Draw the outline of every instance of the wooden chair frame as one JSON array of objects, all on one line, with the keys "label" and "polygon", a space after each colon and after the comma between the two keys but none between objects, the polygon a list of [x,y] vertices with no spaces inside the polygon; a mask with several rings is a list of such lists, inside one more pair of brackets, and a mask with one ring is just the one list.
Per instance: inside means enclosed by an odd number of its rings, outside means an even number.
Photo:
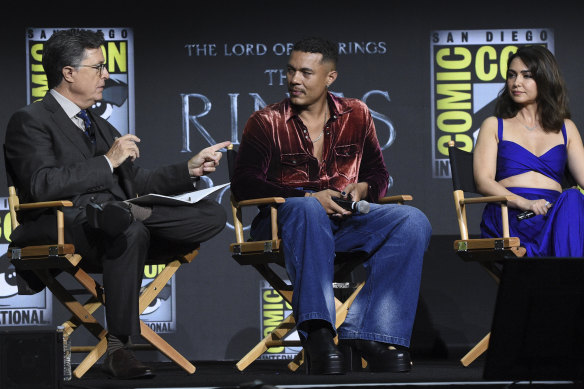
[{"label": "wooden chair frame", "polygon": [[[515,199],[515,195],[501,196],[489,196],[465,197],[465,192],[478,194],[474,184],[474,177],[467,176],[460,179],[464,182],[456,183],[455,170],[453,170],[453,192],[454,204],[461,238],[454,241],[454,248],[463,259],[469,261],[492,261],[499,259],[511,258],[523,255],[519,238],[509,236],[508,201]],[[478,204],[484,205],[488,203],[500,204],[501,210],[503,233],[501,237],[485,239],[469,239],[466,206]],[[456,148],[452,140],[449,144],[449,156],[451,164],[451,169],[456,169],[458,160],[463,158],[467,160],[459,162],[469,164],[472,171],[472,153]]]},{"label": "wooden chair frame", "polygon": [[[277,219],[277,205],[285,202],[285,198],[275,197],[254,199],[237,202],[231,195],[231,204],[233,216],[236,242],[230,244],[230,251],[234,259],[241,265],[252,265],[282,297],[290,305],[292,301],[292,287],[284,282],[270,266],[272,264],[284,266],[284,259],[280,249],[282,242],[278,236]],[[296,347],[301,345],[299,341],[286,340],[285,337],[295,330],[295,322],[293,316],[289,315],[278,326],[247,353],[241,360],[236,363],[237,368],[242,371],[271,347]],[[245,242],[243,232],[242,209],[246,207],[256,207],[260,205],[270,205],[271,229],[272,235],[270,240],[254,241]],[[348,313],[350,306],[364,285],[362,281],[344,302],[335,298],[336,317],[335,325],[336,329],[343,323]],[[403,203],[412,199],[411,195],[398,195],[381,198],[380,203]],[[290,370],[295,371],[301,366],[304,360],[303,350],[287,365]],[[338,269],[334,273],[345,275],[355,264],[347,263],[345,268]]]},{"label": "wooden chair frame", "polygon": [[[57,216],[57,244],[22,247],[11,247],[8,252],[8,257],[17,270],[32,270],[50,291],[65,307],[72,315],[70,319],[63,323],[64,331],[69,337],[80,327],[84,327],[99,341],[95,346],[72,346],[72,352],[87,353],[87,355],[72,373],[77,378],[81,378],[101,357],[105,353],[107,346],[107,331],[92,314],[105,303],[105,294],[101,285],[78,265],[83,258],[75,251],[74,245],[65,243],[63,208],[74,206],[71,201],[54,201],[20,204],[15,186],[9,186],[9,207],[13,230],[19,225],[17,217],[19,211],[44,208],[54,208]],[[143,312],[157,296],[181,265],[192,261],[198,253],[198,248],[186,254],[170,258],[164,268],[148,286],[141,292],[139,300],[139,313]],[[191,375],[196,370],[195,366],[170,345],[147,325],[140,320],[141,336],[151,344],[135,345],[133,349],[157,349]],[[82,285],[90,296],[85,303],[79,302],[51,273],[51,269],[60,269],[69,274]]]},{"label": "wooden chair frame", "polygon": [[[453,193],[454,203],[460,234],[460,239],[455,240],[453,248],[464,261],[477,261],[494,279],[498,284],[500,279],[500,268],[496,266],[497,261],[512,258],[522,257],[525,253],[525,249],[521,247],[519,237],[510,237],[508,210],[508,202],[517,196],[512,195],[504,196],[491,196],[465,197],[465,193],[478,194],[474,182],[474,176],[472,176],[472,153],[456,148],[454,141],[449,141],[449,155],[451,166],[453,185]],[[470,238],[468,228],[466,206],[478,204],[484,205],[488,203],[500,204],[501,210],[503,233],[501,237],[493,238]],[[466,368],[487,350],[490,337],[490,332],[466,354],[459,360]],[[471,173],[458,172],[457,165],[464,163]]]}]

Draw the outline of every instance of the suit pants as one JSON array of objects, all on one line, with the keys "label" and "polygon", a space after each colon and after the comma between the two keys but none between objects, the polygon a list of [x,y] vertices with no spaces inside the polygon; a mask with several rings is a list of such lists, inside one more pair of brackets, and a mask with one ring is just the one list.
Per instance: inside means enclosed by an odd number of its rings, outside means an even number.
[{"label": "suit pants", "polygon": [[93,229],[84,221],[76,231],[72,231],[74,244],[83,258],[81,266],[92,272],[98,267],[103,274],[103,285],[106,298],[106,318],[108,331],[115,335],[135,335],[140,333],[139,324],[139,293],[145,265],[152,260],[155,264],[169,259],[174,255],[186,253],[194,249],[201,243],[210,239],[217,234],[225,227],[226,217],[223,207],[213,200],[203,199],[195,204],[184,206],[153,206],[151,216],[142,221],[134,221],[120,236],[112,238],[106,236],[100,231]]}]

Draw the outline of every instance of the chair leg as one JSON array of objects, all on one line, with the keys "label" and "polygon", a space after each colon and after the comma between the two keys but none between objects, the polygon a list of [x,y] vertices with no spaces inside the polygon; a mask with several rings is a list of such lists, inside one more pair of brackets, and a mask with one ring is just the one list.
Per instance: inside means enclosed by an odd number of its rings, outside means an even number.
[{"label": "chair leg", "polygon": [[71,274],[94,295],[83,305],[78,301],[52,276],[46,271],[35,271],[35,272],[55,297],[71,312],[73,316],[63,324],[69,336],[80,326],[84,327],[100,341],[96,346],[80,347],[72,347],[72,352],[90,352],[82,361],[74,371],[73,374],[76,378],[81,378],[101,357],[104,354],[107,347],[107,341],[105,336],[107,332],[101,324],[92,315],[102,304],[95,292],[95,281],[80,269]]},{"label": "chair leg", "polygon": [[[197,368],[185,358],[149,327],[141,321],[140,323],[141,331],[141,336],[166,356],[190,374],[194,373]],[[144,311],[175,273],[181,265],[181,261],[175,260],[168,264],[156,278],[144,291],[140,296],[139,307],[140,313]],[[76,378],[81,378],[103,355],[107,348],[106,330],[102,328],[102,330],[98,335],[95,330],[91,331],[101,341],[94,347],[80,347],[78,351],[89,352],[73,373]],[[101,305],[96,296],[91,299],[83,306],[89,313],[92,313]],[[77,307],[75,315],[67,323],[73,332],[80,324],[87,326],[85,322],[79,323],[79,310]]]},{"label": "chair leg", "polygon": [[240,360],[236,365],[239,371],[242,371],[263,354],[271,347],[277,345],[270,342],[283,342],[283,338],[291,332],[295,327],[295,321],[292,314],[291,314],[283,320],[279,325],[242,358]]},{"label": "chair leg", "polygon": [[182,368],[189,374],[193,374],[196,370],[195,366],[191,363],[177,351],[171,346],[146,324],[144,322],[140,321],[141,336],[145,339],[166,356]]},{"label": "chair leg", "polygon": [[88,354],[77,367],[73,372],[74,376],[79,379],[102,357],[105,352],[107,348],[107,340],[105,335],[99,342]]},{"label": "chair leg", "polygon": [[102,325],[93,317],[92,312],[89,312],[84,305],[79,302],[53,277],[46,272],[40,271],[35,271],[35,273],[42,281],[56,298],[75,316],[88,331],[98,338],[104,329]]},{"label": "chair leg", "polygon": [[[63,325],[68,332],[69,337],[77,329],[84,325],[84,322],[77,316],[73,315],[69,320],[63,323]],[[88,311],[91,315],[99,308],[104,305],[99,301],[98,301],[92,296],[83,304],[83,308]],[[103,327],[102,330],[99,334],[95,331],[90,331],[97,339],[101,339],[107,332]]]},{"label": "chair leg", "polygon": [[[167,357],[178,365],[190,374],[194,373],[197,368],[191,363],[175,349],[154,331],[143,322],[140,321],[141,336]],[[164,287],[170,279],[176,272],[181,265],[180,260],[174,260],[167,264],[159,274],[140,295],[139,302],[139,309],[140,315],[144,311]]]},{"label": "chair leg", "polygon": [[304,354],[304,350],[301,350],[301,351],[297,353],[293,360],[289,362],[287,366],[289,370],[294,372],[295,371],[305,362]]},{"label": "chair leg", "polygon": [[467,367],[473,362],[487,350],[490,337],[490,332],[478,343],[460,360],[463,366]]}]

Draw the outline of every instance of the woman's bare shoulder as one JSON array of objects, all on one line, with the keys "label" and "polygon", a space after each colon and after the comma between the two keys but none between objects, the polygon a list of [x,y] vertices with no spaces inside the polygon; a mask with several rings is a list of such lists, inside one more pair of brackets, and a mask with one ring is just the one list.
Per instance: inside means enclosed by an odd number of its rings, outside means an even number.
[{"label": "woman's bare shoulder", "polygon": [[479,136],[483,138],[486,136],[493,136],[497,137],[498,122],[498,118],[494,116],[490,116],[485,119],[481,124],[480,129]]},{"label": "woman's bare shoulder", "polygon": [[497,126],[498,124],[498,118],[494,116],[489,116],[482,122],[481,127],[484,126]]},{"label": "woman's bare shoulder", "polygon": [[576,124],[570,119],[564,119],[564,123],[567,131],[578,131]]}]

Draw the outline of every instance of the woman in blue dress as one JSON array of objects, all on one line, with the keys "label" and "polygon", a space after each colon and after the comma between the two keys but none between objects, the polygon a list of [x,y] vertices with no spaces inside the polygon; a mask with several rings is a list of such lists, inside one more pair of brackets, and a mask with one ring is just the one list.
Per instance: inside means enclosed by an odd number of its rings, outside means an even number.
[{"label": "woman in blue dress", "polygon": [[[528,256],[584,257],[584,196],[578,188],[562,189],[562,180],[566,166],[578,185],[584,188],[584,148],[578,129],[570,118],[566,89],[555,58],[549,50],[540,45],[522,47],[509,57],[506,83],[497,100],[494,116],[488,118],[482,123],[474,150],[474,177],[479,192],[484,195],[515,195],[515,199],[508,203],[509,213],[510,235],[518,237]],[[489,204],[484,208],[480,234],[486,238],[501,236],[502,232],[500,205]],[[515,217],[525,211],[532,211],[535,216],[521,220]]]}]

